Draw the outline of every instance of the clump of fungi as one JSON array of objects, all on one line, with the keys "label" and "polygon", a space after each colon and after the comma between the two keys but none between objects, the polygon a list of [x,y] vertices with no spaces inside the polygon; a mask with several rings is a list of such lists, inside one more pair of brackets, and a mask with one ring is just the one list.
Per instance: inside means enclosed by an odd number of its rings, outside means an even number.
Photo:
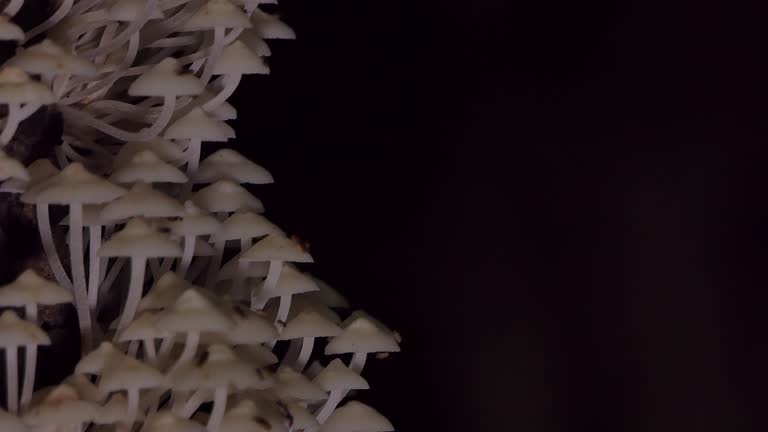
[{"label": "clump of fungi", "polygon": [[[4,113],[0,134],[0,193],[31,209],[45,256],[46,272],[27,268],[0,289],[0,348],[4,349],[6,410],[0,410],[0,429],[4,432],[31,431],[258,432],[262,431],[383,432],[393,430],[391,423],[374,409],[358,401],[343,402],[351,392],[370,388],[361,374],[368,356],[399,351],[399,336],[361,310],[341,317],[348,304],[340,294],[300,268],[314,260],[304,246],[262,215],[265,206],[247,187],[274,182],[270,172],[233,150],[206,151],[206,143],[223,143],[235,137],[235,131],[224,122],[238,117],[236,108],[226,102],[245,75],[270,73],[265,58],[271,54],[265,40],[294,38],[293,30],[260,6],[272,0],[60,0],[33,26],[17,24],[16,15],[40,2],[30,0],[6,0],[0,3],[0,42],[17,44],[16,53],[0,66],[0,106]],[[53,343],[41,324],[38,308],[71,303],[77,312],[81,358],[71,375],[55,386],[35,388],[38,347]],[[11,150],[19,130],[41,109],[62,113],[62,135],[47,158],[22,163]]]}]

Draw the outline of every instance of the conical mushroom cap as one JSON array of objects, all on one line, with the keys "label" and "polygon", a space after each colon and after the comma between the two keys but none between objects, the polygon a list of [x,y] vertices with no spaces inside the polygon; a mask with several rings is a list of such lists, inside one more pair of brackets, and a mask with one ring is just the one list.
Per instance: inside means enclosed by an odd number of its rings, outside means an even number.
[{"label": "conical mushroom cap", "polygon": [[187,176],[180,170],[174,166],[164,161],[153,152],[148,150],[144,150],[136,153],[126,164],[116,169],[110,177],[110,180],[117,183],[135,183],[139,182],[156,183],[186,183],[188,180]]},{"label": "conical mushroom cap", "polygon": [[[125,221],[113,221],[107,220],[101,217],[101,212],[104,207],[104,204],[88,204],[82,206],[82,224],[84,227],[101,226],[118,223],[122,223]],[[70,216],[68,215],[59,222],[59,225],[70,226]]]},{"label": "conical mushroom cap", "polygon": [[234,311],[233,317],[235,322],[235,327],[224,334],[228,342],[234,345],[239,345],[244,344],[253,345],[271,341],[277,338],[277,330],[271,322],[264,318],[262,314],[248,310],[245,310],[236,305]]},{"label": "conical mushroom cap", "polygon": [[70,74],[85,77],[91,77],[97,74],[97,68],[91,63],[69,52],[49,39],[47,39],[22,51],[8,61],[5,65],[17,67],[31,74],[49,75],[58,74]]},{"label": "conical mushroom cap", "polygon": [[17,41],[23,41],[25,38],[24,31],[17,25],[10,21],[7,16],[3,15],[4,16],[0,16],[0,40],[4,41],[8,41],[12,40]]},{"label": "conical mushroom cap", "polygon": [[[111,5],[107,10],[108,15],[110,20],[126,22],[137,21],[142,15],[146,6],[146,0],[113,0]],[[158,6],[155,6],[150,13],[149,18],[150,20],[157,19],[163,19],[164,15]]]},{"label": "conical mushroom cap", "polygon": [[278,357],[271,351],[261,345],[241,345],[234,348],[234,352],[241,358],[257,368],[261,368],[279,363]]},{"label": "conical mushroom cap", "polygon": [[184,419],[175,415],[170,411],[166,410],[162,410],[149,417],[145,426],[145,432],[207,432],[206,427],[192,420]]},{"label": "conical mushroom cap", "polygon": [[271,234],[256,243],[246,252],[241,256],[241,260],[250,262],[255,261],[267,261],[276,260],[288,262],[298,262],[309,263],[314,262],[310,254],[305,250],[298,243],[283,235],[275,234]]},{"label": "conical mushroom cap", "polygon": [[234,212],[240,210],[249,210],[259,213],[264,211],[264,207],[260,200],[252,195],[244,188],[228,180],[220,180],[200,190],[193,195],[192,200],[198,206],[210,212]]},{"label": "conical mushroom cap", "polygon": [[187,332],[191,331],[210,332],[225,332],[234,327],[234,322],[221,310],[216,306],[196,288],[189,288],[181,294],[173,304],[161,313],[156,323],[158,328],[172,332]]},{"label": "conical mushroom cap", "polygon": [[220,432],[289,432],[284,425],[285,421],[279,413],[278,415],[278,408],[266,407],[267,401],[261,401],[258,404],[252,400],[245,399],[240,401],[225,414],[222,420],[220,427]]},{"label": "conical mushroom cap", "polygon": [[144,142],[129,142],[122,146],[118,152],[113,165],[118,168],[126,165],[133,159],[135,155],[143,151],[151,151],[159,158],[164,161],[175,165],[183,161],[185,157],[184,152],[179,145],[171,141],[157,138]]},{"label": "conical mushroom cap", "polygon": [[115,185],[103,178],[89,172],[78,161],[68,165],[59,173],[51,177],[45,182],[45,186],[37,195],[35,200],[38,205],[51,204],[101,204],[117,198],[127,192],[123,188]]},{"label": "conical mushroom cap", "polygon": [[150,340],[167,337],[171,335],[170,332],[164,331],[156,327],[156,322],[159,314],[156,312],[150,311],[146,311],[142,313],[118,334],[118,341],[122,342],[138,340]]},{"label": "conical mushroom cap", "polygon": [[241,41],[238,40],[223,48],[221,55],[216,61],[213,71],[214,75],[233,74],[269,74],[270,70],[262,58],[257,55],[247,46]]},{"label": "conical mushroom cap", "polygon": [[400,352],[400,348],[393,335],[385,331],[368,319],[364,317],[360,317],[349,323],[340,335],[335,337],[326,345],[325,352],[326,355],[350,353]]},{"label": "conical mushroom cap", "polygon": [[211,389],[222,387],[241,389],[253,388],[258,389],[269,388],[273,382],[270,376],[239,358],[227,345],[213,344],[208,347],[204,360],[199,366],[189,365],[184,365],[176,371],[172,372],[170,378],[173,383],[173,388],[178,390]]},{"label": "conical mushroom cap", "polygon": [[339,335],[342,331],[341,327],[320,313],[313,310],[309,309],[301,312],[292,319],[288,321],[280,336],[280,340],[294,339],[308,337],[329,337]]},{"label": "conical mushroom cap", "polygon": [[61,384],[50,391],[42,401],[31,408],[23,416],[23,420],[28,426],[35,427],[58,425],[69,425],[89,422],[94,418],[99,407],[95,404],[91,402],[80,400],[76,390],[72,386],[65,384]]},{"label": "conical mushroom cap", "polygon": [[247,28],[252,26],[248,16],[244,14],[242,10],[227,0],[209,0],[187,21],[182,26],[182,31],[195,31],[212,29],[216,27],[235,28]]},{"label": "conical mushroom cap", "polygon": [[[128,420],[128,402],[126,397],[122,394],[118,393],[114,393],[109,399],[106,404],[99,409],[94,418],[94,423],[99,424],[112,424]],[[142,417],[141,409],[138,414],[140,420]]]},{"label": "conical mushroom cap", "polygon": [[32,270],[26,270],[17,277],[15,281],[0,288],[0,306],[21,307],[28,304],[49,305],[72,302],[73,298],[71,293],[67,290],[52,282],[42,278]]},{"label": "conical mushroom cap", "polygon": [[215,152],[202,161],[198,170],[195,174],[193,180],[197,183],[209,183],[224,179],[238,183],[261,184],[273,183],[274,179],[269,171],[233,150],[229,149],[222,149]]},{"label": "conical mushroom cap", "polygon": [[83,374],[74,374],[69,376],[64,380],[63,384],[67,384],[76,390],[79,399],[84,401],[91,402],[98,404],[102,403],[106,397],[106,395],[100,392],[96,386]]},{"label": "conical mushroom cap", "polygon": [[147,364],[128,356],[124,356],[121,361],[107,366],[102,373],[98,386],[99,390],[105,393],[128,389],[142,389],[163,387],[165,384],[164,376],[158,371]]},{"label": "conical mushroom cap", "polygon": [[374,409],[357,401],[349,401],[345,405],[338,408],[331,414],[321,427],[320,432],[387,432],[394,431],[393,425],[382,415]]},{"label": "conical mushroom cap", "polygon": [[[6,180],[12,178],[28,182],[31,178],[29,173],[25,167],[17,160],[9,156],[0,149],[0,181]],[[2,72],[0,72],[0,77],[2,76]],[[2,87],[0,87],[0,91],[2,91]],[[0,103],[3,103],[1,99]]]},{"label": "conical mushroom cap", "polygon": [[263,57],[268,57],[272,55],[271,49],[263,38],[252,28],[250,29],[246,29],[240,34],[239,40],[243,42],[257,55]]},{"label": "conical mushroom cap", "polygon": [[236,240],[259,237],[269,234],[278,233],[282,234],[282,231],[265,217],[249,211],[238,211],[233,214],[222,223],[220,229],[214,237],[213,241],[228,240]]},{"label": "conical mushroom cap", "polygon": [[[269,262],[250,262],[245,269],[244,277],[249,278],[259,278],[264,277],[268,274]],[[229,280],[234,278],[239,271],[238,268],[238,264],[241,254],[238,254],[229,261],[222,267],[217,276],[219,280]]]},{"label": "conical mushroom cap", "polygon": [[140,301],[138,308],[138,312],[149,310],[166,308],[174,304],[181,294],[192,286],[185,280],[179,277],[176,273],[169,271],[162,275],[160,278]]},{"label": "conical mushroom cap", "polygon": [[[29,165],[26,170],[29,176],[29,180],[23,180],[19,178],[11,178],[0,185],[0,191],[16,193],[24,192],[24,195],[28,195],[28,191],[39,186],[43,182],[60,171],[47,159],[38,159]],[[33,200],[23,200],[21,201],[27,203]],[[38,191],[31,193],[35,196]]]},{"label": "conical mushroom cap", "polygon": [[312,381],[320,386],[324,390],[328,392],[334,391],[353,390],[362,390],[370,388],[368,383],[360,374],[349,368],[338,358],[331,361]]},{"label": "conical mushroom cap", "polygon": [[211,117],[198,107],[171,124],[164,133],[164,138],[169,139],[198,139],[202,141],[217,142],[224,142],[231,138],[235,138],[235,131],[224,122]]},{"label": "conical mushroom cap", "polygon": [[27,428],[21,420],[21,419],[1,409],[0,410],[0,429],[4,432],[26,432],[29,430]]},{"label": "conical mushroom cap", "polygon": [[6,310],[0,316],[0,347],[6,348],[27,345],[50,345],[50,340],[48,335],[44,332],[35,324],[25,320],[20,319],[16,313],[11,310]]},{"label": "conical mushroom cap", "polygon": [[142,218],[134,218],[129,220],[124,229],[114,234],[111,239],[105,242],[99,250],[99,256],[104,257],[176,257],[181,256],[182,251],[179,245],[167,236],[158,232],[150,227]]},{"label": "conical mushroom cap", "polygon": [[261,283],[258,288],[254,290],[254,296],[260,299],[265,299],[282,296],[299,294],[319,290],[314,280],[289,265],[284,265],[282,269],[281,273],[273,290],[269,291],[265,291],[265,284]]},{"label": "conical mushroom cap", "polygon": [[253,32],[263,39],[295,39],[296,37],[295,32],[290,27],[274,16],[263,12],[257,8],[251,16],[251,20],[253,24]]},{"label": "conical mushroom cap", "polygon": [[113,344],[109,342],[102,342],[97,349],[94,350],[82,357],[75,367],[75,372],[81,374],[99,374],[109,365],[121,361],[124,356],[124,354],[115,348]]},{"label": "conical mushroom cap", "polygon": [[21,69],[10,66],[0,69],[0,103],[7,104],[18,104],[31,103],[45,105],[54,103],[55,99],[53,94],[49,88],[42,84],[33,80]]},{"label": "conical mushroom cap", "polygon": [[100,214],[101,218],[105,220],[117,221],[135,217],[158,218],[177,217],[182,215],[184,210],[181,204],[173,198],[159,191],[155,190],[149,185],[145,183],[136,183],[125,195],[105,205]]},{"label": "conical mushroom cap", "polygon": [[179,236],[195,236],[213,234],[217,233],[220,228],[220,222],[214,217],[199,208],[191,201],[184,202],[184,213],[181,219],[173,222],[169,224],[172,234]]},{"label": "conical mushroom cap", "polygon": [[308,379],[302,374],[287,366],[281,366],[277,371],[275,377],[276,381],[272,390],[277,394],[280,399],[287,400],[314,401],[326,399],[329,397],[322,388]]},{"label": "conical mushroom cap", "polygon": [[191,96],[200,94],[206,88],[199,79],[190,73],[181,73],[181,66],[177,60],[169,57],[164,59],[134,81],[128,89],[128,94],[132,96]]}]

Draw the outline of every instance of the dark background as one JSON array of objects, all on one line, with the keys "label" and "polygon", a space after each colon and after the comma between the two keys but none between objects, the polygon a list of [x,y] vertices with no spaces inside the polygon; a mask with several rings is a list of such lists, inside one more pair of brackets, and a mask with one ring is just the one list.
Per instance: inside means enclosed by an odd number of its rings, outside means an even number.
[{"label": "dark background", "polygon": [[390,417],[400,431],[694,431],[763,430],[768,422],[766,327],[766,197],[768,70],[768,4],[731,2],[612,1],[386,2],[281,0],[280,12],[299,34],[296,41],[273,43],[272,76],[249,78],[232,100],[241,112],[236,122],[240,149],[273,171],[278,183],[260,190],[270,218],[313,244],[314,272],[348,295],[350,300],[403,334],[402,354],[366,367],[372,390],[359,395]]}]

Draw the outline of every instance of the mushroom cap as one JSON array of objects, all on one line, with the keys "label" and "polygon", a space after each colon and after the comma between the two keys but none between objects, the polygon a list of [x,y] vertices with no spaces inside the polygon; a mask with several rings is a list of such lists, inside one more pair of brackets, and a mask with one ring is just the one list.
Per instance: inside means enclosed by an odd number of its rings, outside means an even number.
[{"label": "mushroom cap", "polygon": [[[88,227],[110,225],[118,223],[124,223],[124,220],[116,221],[107,220],[101,217],[101,212],[104,206],[103,204],[87,204],[82,206],[82,223],[84,227]],[[70,226],[70,216],[66,215],[59,223],[59,225]]]},{"label": "mushroom cap", "polygon": [[56,102],[54,96],[50,89],[44,85],[31,79],[26,72],[16,67],[8,66],[0,70],[0,103],[7,104],[16,104],[31,103],[45,105]]},{"label": "mushroom cap", "polygon": [[192,420],[185,419],[177,416],[168,410],[161,410],[149,417],[146,422],[145,428],[145,432],[208,432],[205,426]]},{"label": "mushroom cap", "polygon": [[310,309],[305,309],[297,314],[293,319],[289,320],[280,335],[280,340],[294,339],[308,337],[326,337],[337,336],[343,331],[338,325],[321,313]]},{"label": "mushroom cap", "polygon": [[346,366],[340,359],[336,358],[329,363],[312,381],[320,386],[324,390],[328,392],[334,391],[355,390],[364,390],[370,388],[368,382],[358,373]]},{"label": "mushroom cap", "polygon": [[[244,276],[247,278],[260,278],[264,277],[268,274],[269,262],[258,261],[249,263],[246,267]],[[239,259],[241,254],[238,254],[225,264],[220,270],[217,276],[219,280],[229,280],[235,278],[235,277],[239,271],[238,268]]]},{"label": "mushroom cap", "polygon": [[[26,432],[29,430],[27,428],[20,418],[7,412],[4,410],[0,409],[0,429],[4,432]],[[3,31],[0,31],[0,40],[2,40],[1,36]]]},{"label": "mushroom cap", "polygon": [[96,386],[83,374],[73,374],[64,379],[63,383],[69,385],[76,390],[79,399],[90,402],[101,404],[107,396],[100,392]]},{"label": "mushroom cap", "polygon": [[173,384],[173,388],[178,390],[213,389],[223,387],[239,389],[262,389],[269,388],[273,383],[272,377],[239,358],[230,347],[220,344],[213,344],[208,346],[204,360],[199,366],[191,365],[184,365],[172,372],[170,378]]},{"label": "mushroom cap", "polygon": [[[105,404],[97,412],[93,421],[97,424],[112,424],[128,420],[128,402],[126,397],[120,393],[114,393]],[[139,409],[139,419],[143,417],[143,413]]]},{"label": "mushroom cap", "polygon": [[132,96],[143,96],[147,97],[156,96],[190,96],[199,95],[205,88],[204,84],[196,77],[190,73],[182,73],[182,68],[178,61],[170,56],[161,61],[135,80],[128,89],[128,94]]},{"label": "mushroom cap", "polygon": [[159,309],[163,309],[173,305],[183,292],[192,287],[187,281],[180,278],[175,272],[169,271],[162,275],[147,293],[140,301],[138,308],[139,312],[148,310]]},{"label": "mushroom cap", "polygon": [[217,60],[213,68],[213,74],[218,75],[233,74],[269,74],[270,70],[264,59],[255,53],[242,41],[236,40],[231,44],[223,48],[220,56]]},{"label": "mushroom cap", "polygon": [[50,305],[73,302],[73,298],[70,292],[57,284],[43,278],[30,269],[23,272],[11,283],[0,288],[0,305],[11,307],[20,307],[29,304]]},{"label": "mushroom cap", "polygon": [[[0,149],[0,181],[6,180],[12,178],[24,181],[29,182],[31,178],[30,174],[24,166],[17,160],[9,156]],[[3,74],[0,71],[0,76]]]},{"label": "mushroom cap", "polygon": [[220,432],[288,432],[288,428],[285,426],[286,421],[279,412],[279,408],[274,406],[274,402],[270,401],[262,400],[258,402],[248,399],[238,401],[235,406],[228,410],[223,417],[220,427]]},{"label": "mushroom cap", "polygon": [[241,358],[246,361],[254,367],[261,368],[279,363],[279,359],[273,352],[261,345],[241,345],[234,348],[234,352]]},{"label": "mushroom cap", "polygon": [[312,300],[317,302],[330,308],[334,308],[345,309],[350,307],[350,304],[346,298],[338,291],[322,280],[314,276],[310,275],[315,281],[319,289],[318,291],[305,294]]},{"label": "mushroom cap", "polygon": [[167,337],[171,335],[171,333],[157,328],[156,323],[158,316],[158,312],[150,311],[145,311],[136,318],[125,328],[118,333],[118,341],[121,342],[139,340],[150,340]]},{"label": "mushroom cap", "polygon": [[49,345],[51,341],[46,333],[41,330],[37,325],[29,321],[21,319],[13,310],[5,310],[0,316],[0,347],[16,347],[26,345]]},{"label": "mushroom cap", "polygon": [[216,218],[199,208],[191,201],[184,202],[184,214],[181,219],[174,221],[169,224],[172,233],[177,236],[195,236],[213,234],[217,233],[220,228],[220,223]]},{"label": "mushroom cap", "polygon": [[296,262],[309,263],[314,262],[310,254],[299,244],[295,241],[283,235],[277,234],[270,234],[253,245],[249,250],[242,254],[241,259],[248,262],[257,261],[273,261]]},{"label": "mushroom cap", "polygon": [[132,218],[125,226],[122,230],[116,233],[107,241],[103,244],[99,250],[99,256],[105,257],[177,257],[182,255],[182,251],[179,245],[168,237],[152,228],[142,218]]},{"label": "mushroom cap", "polygon": [[308,432],[318,429],[320,425],[315,416],[311,414],[308,410],[299,404],[293,401],[285,402],[285,406],[292,419],[292,430],[303,430]]},{"label": "mushroom cap", "polygon": [[274,179],[270,172],[233,150],[229,149],[222,149],[213,153],[202,161],[198,170],[193,177],[193,181],[197,183],[209,183],[224,179],[239,183],[262,184],[274,183]]},{"label": "mushroom cap", "polygon": [[223,335],[231,345],[253,345],[271,341],[276,339],[278,335],[277,330],[272,323],[265,318],[262,313],[246,310],[238,305],[233,306],[233,318],[235,322],[235,327]]},{"label": "mushroom cap", "polygon": [[239,40],[246,44],[250,49],[253,52],[257,55],[263,57],[267,57],[271,56],[271,49],[265,41],[257,32],[252,29],[246,29],[240,34]]},{"label": "mushroom cap", "polygon": [[32,407],[24,413],[23,418],[24,422],[29,426],[34,427],[58,425],[67,425],[84,423],[94,419],[99,406],[91,402],[80,400],[76,389],[67,384],[62,384],[52,389],[45,397],[42,401]]},{"label": "mushroom cap", "polygon": [[153,152],[157,157],[166,162],[173,164],[177,164],[185,160],[185,155],[183,149],[177,144],[171,141],[158,138],[152,140],[143,142],[129,142],[122,146],[115,158],[113,166],[120,168],[126,165],[133,159],[136,154],[147,150]]},{"label": "mushroom cap", "polygon": [[151,366],[131,357],[123,356],[121,361],[110,364],[103,370],[98,386],[99,390],[105,393],[128,389],[143,389],[165,387],[165,378],[161,373]]},{"label": "mushroom cap", "polygon": [[111,183],[107,180],[89,172],[81,163],[75,162],[66,166],[62,171],[46,180],[39,193],[34,197],[35,203],[39,205],[54,204],[101,204],[112,200],[124,194],[126,190]]},{"label": "mushroom cap", "polygon": [[32,74],[48,75],[59,74],[69,74],[86,77],[94,77],[97,73],[97,69],[95,65],[71,53],[49,39],[46,39],[41,42],[26,49],[18,53],[5,64],[16,67]]},{"label": "mushroom cap", "polygon": [[231,138],[235,138],[235,131],[227,124],[210,116],[197,106],[187,114],[176,120],[168,127],[164,133],[164,138],[169,139],[198,139],[202,141],[217,142],[224,142]]},{"label": "mushroom cap", "polygon": [[[223,121],[228,120],[232,120],[237,119],[238,114],[237,109],[228,102],[224,101],[210,111],[208,111],[208,114],[215,119]],[[202,105],[204,104],[212,99],[215,95],[209,92],[205,92],[203,95],[199,96]]]},{"label": "mushroom cap", "polygon": [[244,211],[238,211],[234,213],[221,224],[221,228],[213,237],[213,241],[230,240],[237,240],[258,237],[274,233],[283,233],[280,229],[266,218],[258,214],[246,210]]},{"label": "mushroom cap", "polygon": [[239,185],[227,180],[220,180],[198,191],[193,195],[192,200],[198,206],[210,212],[234,212],[240,210],[249,210],[259,213],[264,211],[264,207],[260,200],[251,194],[244,188]]},{"label": "mushroom cap", "polygon": [[216,27],[235,28],[247,28],[252,26],[251,22],[242,10],[227,0],[209,0],[188,20],[182,25],[181,30],[186,31],[195,31],[212,29]]},{"label": "mushroom cap", "polygon": [[393,335],[380,327],[368,318],[361,316],[346,325],[342,333],[330,340],[325,349],[325,355],[349,353],[399,352],[400,348]]},{"label": "mushroom cap", "polygon": [[[107,13],[110,20],[126,22],[136,21],[141,17],[144,11],[146,4],[146,0],[113,0],[107,10]],[[158,6],[155,6],[150,13],[149,20],[158,19],[166,18]]]},{"label": "mushroom cap", "polygon": [[122,220],[134,217],[159,218],[176,217],[181,216],[184,210],[181,204],[173,198],[162,192],[156,190],[146,183],[136,183],[126,194],[111,202],[105,205],[100,214],[100,217],[105,220],[112,221]]},{"label": "mushroom cap", "polygon": [[25,170],[30,178],[27,180],[23,180],[20,178],[12,178],[4,182],[0,187],[0,191],[16,193],[24,192],[39,185],[42,181],[43,182],[60,171],[47,159],[38,159],[30,164]]},{"label": "mushroom cap", "polygon": [[24,32],[19,26],[15,24],[6,16],[2,15],[0,18],[0,40],[5,41],[12,40],[19,41],[23,41],[25,38]]},{"label": "mushroom cap", "polygon": [[113,344],[109,342],[102,342],[97,348],[80,359],[75,368],[75,372],[79,374],[99,374],[111,363],[119,362],[124,356],[124,354],[115,348]]},{"label": "mushroom cap", "polygon": [[314,280],[289,265],[284,265],[282,269],[281,273],[273,290],[265,291],[265,283],[261,283],[252,293],[256,298],[265,299],[282,296],[299,294],[319,290]]},{"label": "mushroom cap", "polygon": [[185,183],[189,180],[186,175],[176,167],[164,161],[153,152],[149,150],[144,150],[136,153],[133,156],[126,164],[117,168],[110,176],[110,180],[117,183],[134,183],[138,182],[157,183]]},{"label": "mushroom cap", "polygon": [[320,386],[310,381],[307,377],[288,366],[280,366],[275,375],[276,382],[272,390],[280,399],[286,400],[315,401],[327,399],[328,395]]},{"label": "mushroom cap", "polygon": [[394,427],[389,420],[374,409],[364,404],[357,401],[349,401],[344,405],[336,409],[321,426],[320,432],[387,432],[394,431]]},{"label": "mushroom cap", "polygon": [[184,291],[175,302],[161,313],[156,323],[158,328],[172,332],[187,332],[191,331],[208,332],[225,332],[231,330],[234,326],[234,321],[230,318],[198,289],[193,287]]},{"label": "mushroom cap", "polygon": [[296,37],[295,33],[292,28],[287,25],[276,17],[256,9],[252,15],[251,20],[253,24],[253,32],[263,39],[295,39]]}]

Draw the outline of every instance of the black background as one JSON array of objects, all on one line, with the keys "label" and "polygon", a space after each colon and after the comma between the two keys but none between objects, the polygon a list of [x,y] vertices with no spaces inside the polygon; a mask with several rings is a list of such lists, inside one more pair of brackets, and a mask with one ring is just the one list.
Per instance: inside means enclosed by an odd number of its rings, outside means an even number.
[{"label": "black background", "polygon": [[403,353],[367,367],[372,390],[359,395],[389,416],[400,431],[588,431],[695,431],[760,430],[767,424],[766,277],[765,181],[766,147],[768,7],[765,3],[641,1],[378,2],[282,0],[279,11],[297,31],[298,41],[273,43],[272,76],[249,78],[232,100],[241,112],[235,125],[240,149],[273,172],[278,183],[259,190],[271,219],[310,242],[316,261],[314,272],[345,293],[355,303],[403,334]]}]

